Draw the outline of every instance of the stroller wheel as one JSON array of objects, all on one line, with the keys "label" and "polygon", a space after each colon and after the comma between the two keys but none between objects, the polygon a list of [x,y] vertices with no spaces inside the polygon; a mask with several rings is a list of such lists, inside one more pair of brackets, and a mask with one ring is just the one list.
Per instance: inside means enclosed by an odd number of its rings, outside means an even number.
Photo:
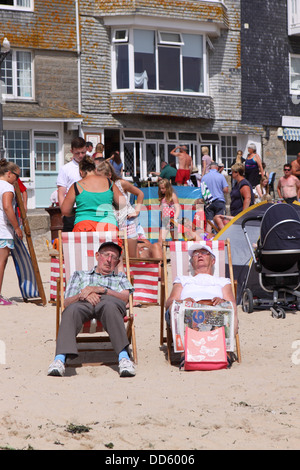
[{"label": "stroller wheel", "polygon": [[280,318],[284,319],[286,316],[285,310],[283,308],[279,307],[273,308],[275,307],[271,307],[272,317],[275,318],[280,319]]},{"label": "stroller wheel", "polygon": [[252,291],[248,288],[246,288],[243,294],[242,303],[242,308],[244,312],[248,313],[252,313],[253,311],[253,296]]}]

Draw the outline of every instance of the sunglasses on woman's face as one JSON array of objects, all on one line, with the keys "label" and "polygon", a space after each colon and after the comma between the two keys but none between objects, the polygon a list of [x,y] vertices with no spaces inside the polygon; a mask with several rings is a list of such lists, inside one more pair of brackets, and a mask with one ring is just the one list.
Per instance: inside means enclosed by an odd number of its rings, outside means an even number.
[{"label": "sunglasses on woman's face", "polygon": [[20,175],[13,171],[10,172],[15,175],[17,180],[18,180]]}]

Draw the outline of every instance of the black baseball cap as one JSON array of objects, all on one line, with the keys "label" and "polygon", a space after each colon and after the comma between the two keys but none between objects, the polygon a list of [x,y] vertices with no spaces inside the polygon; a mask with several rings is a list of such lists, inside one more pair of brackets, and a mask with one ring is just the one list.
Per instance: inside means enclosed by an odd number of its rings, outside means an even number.
[{"label": "black baseball cap", "polygon": [[107,241],[109,242],[105,242],[101,244],[98,250],[99,252],[100,250],[101,249],[107,247],[112,247],[117,248],[119,252],[119,256],[120,256],[122,252],[122,248],[117,244],[111,241]]}]

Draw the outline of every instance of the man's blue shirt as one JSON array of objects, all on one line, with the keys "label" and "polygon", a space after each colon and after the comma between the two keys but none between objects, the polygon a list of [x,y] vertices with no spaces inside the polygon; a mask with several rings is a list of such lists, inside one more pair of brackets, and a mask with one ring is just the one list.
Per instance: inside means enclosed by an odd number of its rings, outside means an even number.
[{"label": "man's blue shirt", "polygon": [[204,181],[209,189],[214,199],[212,200],[217,199],[221,200],[225,202],[225,198],[223,190],[224,188],[228,187],[228,185],[225,177],[215,169],[210,169],[210,171],[202,177],[202,181]]}]

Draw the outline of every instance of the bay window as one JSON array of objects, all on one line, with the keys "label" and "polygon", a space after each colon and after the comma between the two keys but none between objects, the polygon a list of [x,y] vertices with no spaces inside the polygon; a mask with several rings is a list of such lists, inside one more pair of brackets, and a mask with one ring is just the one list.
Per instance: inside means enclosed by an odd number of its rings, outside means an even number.
[{"label": "bay window", "polygon": [[113,35],[113,90],[146,90],[194,93],[205,93],[204,78],[204,58],[203,35],[136,29],[130,30],[114,30]]}]

